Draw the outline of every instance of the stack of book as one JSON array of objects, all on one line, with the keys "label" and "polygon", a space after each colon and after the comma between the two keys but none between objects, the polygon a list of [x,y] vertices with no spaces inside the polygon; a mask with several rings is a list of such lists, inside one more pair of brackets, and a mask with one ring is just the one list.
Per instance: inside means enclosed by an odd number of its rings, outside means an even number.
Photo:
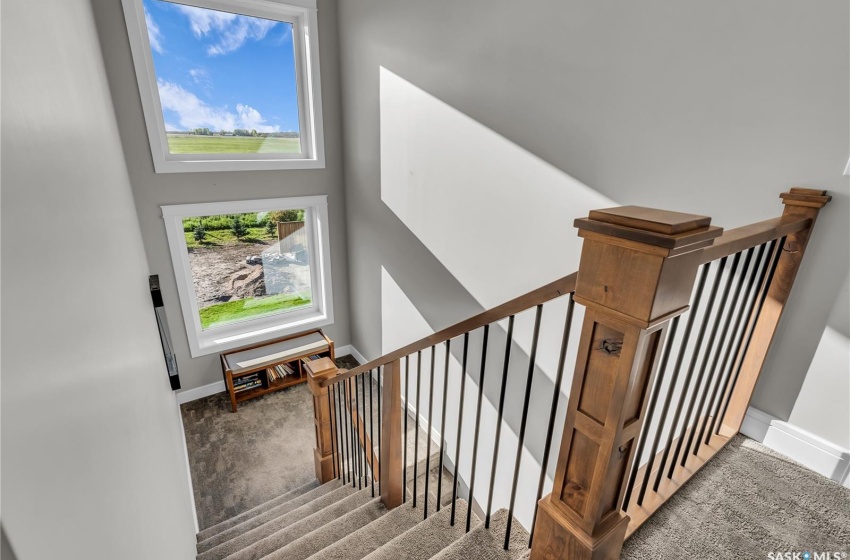
[{"label": "stack of book", "polygon": [[316,354],[308,357],[302,358],[302,362],[305,364],[309,363],[310,361],[315,360],[322,358],[322,356],[318,354]]},{"label": "stack of book", "polygon": [[289,376],[297,375],[297,373],[293,367],[288,364],[281,364],[268,368],[267,371],[268,378],[270,383],[278,382]]},{"label": "stack of book", "polygon": [[258,372],[246,376],[237,378],[233,380],[234,388],[234,392],[242,392],[262,386],[262,381]]}]

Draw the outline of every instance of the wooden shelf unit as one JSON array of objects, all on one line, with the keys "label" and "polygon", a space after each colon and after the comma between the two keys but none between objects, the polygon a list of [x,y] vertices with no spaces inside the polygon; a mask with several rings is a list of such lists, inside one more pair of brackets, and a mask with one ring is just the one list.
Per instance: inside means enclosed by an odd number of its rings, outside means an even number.
[{"label": "wooden shelf unit", "polygon": [[[307,375],[302,363],[302,359],[315,355],[335,360],[334,342],[319,329],[309,331],[234,350],[220,354],[223,376],[230,400],[232,411],[237,412],[238,403],[250,399],[290,387],[307,381]],[[287,363],[296,373],[278,381],[271,381],[268,372],[270,368]],[[234,380],[249,376],[257,373],[261,382],[260,386],[240,391],[235,390]]]}]

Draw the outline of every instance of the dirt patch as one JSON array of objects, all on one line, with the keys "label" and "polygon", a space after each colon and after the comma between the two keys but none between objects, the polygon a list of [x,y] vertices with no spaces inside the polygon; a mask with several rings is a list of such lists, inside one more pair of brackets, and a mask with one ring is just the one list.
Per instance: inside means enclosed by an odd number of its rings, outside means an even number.
[{"label": "dirt patch", "polygon": [[262,255],[263,251],[270,248],[273,244],[261,242],[253,242],[219,246],[194,248],[189,251],[189,258],[199,309],[234,299],[240,299],[270,295],[266,289],[266,275],[270,275],[269,284],[275,286],[275,293],[310,293],[310,273],[308,264],[280,262],[273,265],[247,264],[249,257]]}]

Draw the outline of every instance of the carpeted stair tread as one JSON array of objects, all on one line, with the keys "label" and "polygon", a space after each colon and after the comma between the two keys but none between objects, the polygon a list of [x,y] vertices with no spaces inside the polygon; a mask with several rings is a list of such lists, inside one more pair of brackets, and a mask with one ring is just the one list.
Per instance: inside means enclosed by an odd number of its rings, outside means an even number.
[{"label": "carpeted stair tread", "polygon": [[[425,479],[422,473],[418,490],[419,494],[417,499],[418,507],[412,508],[412,500],[388,512],[380,518],[340,539],[315,553],[309,560],[359,560],[376,550],[394,538],[408,530],[423,520],[423,511],[424,488],[421,482]],[[433,512],[436,508],[436,501],[435,494],[429,489],[431,496],[429,503],[429,511]],[[448,504],[451,499],[451,490],[443,494],[442,505]],[[451,488],[444,482],[444,489]]]},{"label": "carpeted stair tread", "polygon": [[285,546],[264,557],[263,560],[303,560],[369,525],[388,513],[385,507],[381,502],[380,497],[376,497],[364,505],[313,531],[296,539]]},{"label": "carpeted stair tread", "polygon": [[[467,511],[467,501],[458,499],[457,503],[456,522],[454,526],[450,526],[450,518],[451,508],[443,508],[439,513],[435,513],[385,544],[365,557],[366,560],[427,560],[463,536],[465,531],[465,522]],[[473,527],[479,523],[478,518],[473,513]]]},{"label": "carpeted stair tread", "polygon": [[519,560],[528,550],[528,533],[515,518],[511,528],[511,539],[507,552],[503,547],[508,515],[507,510],[501,509],[492,516],[489,530],[485,528],[483,522],[467,534],[434,556],[434,560],[468,560],[473,558],[477,560]]},{"label": "carpeted stair tread", "polygon": [[[308,503],[340,487],[342,482],[335,480],[319,486],[317,480],[311,483],[293,491],[273,499],[234,517],[198,533],[198,552],[202,552],[216,545]],[[216,539],[213,543],[212,539]]]},{"label": "carpeted stair tread", "polygon": [[[236,532],[228,535],[229,539],[201,552],[197,556],[197,560],[219,560],[306,518],[307,517],[356,493],[357,489],[352,489],[350,485],[341,486],[340,481],[332,481],[326,484],[335,484],[334,489],[280,516],[247,530],[243,529],[244,524],[238,525],[228,530],[227,533]],[[199,543],[199,547],[218,538],[218,536],[203,543]]]},{"label": "carpeted stair tread", "polygon": [[365,488],[354,493],[311,514],[259,540],[255,539],[248,545],[243,547],[226,557],[227,560],[259,560],[305,535],[336,522],[345,515],[372,501],[371,488]]}]

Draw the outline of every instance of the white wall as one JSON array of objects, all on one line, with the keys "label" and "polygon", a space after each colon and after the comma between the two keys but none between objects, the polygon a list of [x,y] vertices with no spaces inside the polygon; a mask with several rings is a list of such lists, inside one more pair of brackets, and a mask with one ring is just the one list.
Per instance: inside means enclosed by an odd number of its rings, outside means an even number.
[{"label": "white wall", "polygon": [[326,168],[303,170],[155,174],[121,3],[113,0],[91,0],[95,13],[96,22],[120,134],[150,270],[160,276],[166,313],[170,324],[183,389],[191,389],[222,381],[220,363],[216,354],[191,359],[163,222],[160,205],[317,195],[327,195],[334,292],[334,324],[322,328],[340,346],[350,344],[345,209],[342,170],[342,144],[339,90],[336,3],[331,0],[318,0],[318,14]]},{"label": "white wall", "polygon": [[[786,421],[791,415],[848,271],[848,179],[841,175],[850,151],[847,2],[831,0],[812,6],[791,1],[682,3],[671,0],[612,4],[578,1],[534,0],[521,6],[507,0],[415,3],[365,0],[340,4],[340,40],[353,344],[370,358],[381,353],[382,332],[380,278],[385,268],[433,330],[443,328],[487,307],[574,270],[576,247],[572,221],[598,200],[706,214],[728,229],[782,214],[778,194],[794,184],[828,189],[835,199],[822,213],[753,403]],[[823,438],[835,438],[841,417],[820,415],[810,428]],[[847,365],[831,374],[809,382],[828,392],[835,375],[850,375]],[[839,407],[850,408],[850,395],[836,391]],[[502,223],[514,221],[515,237],[506,239]]]},{"label": "white wall", "polygon": [[36,6],[24,0],[6,0],[2,7],[2,445],[3,527],[18,557],[30,560],[187,560],[194,557],[194,528],[175,400],[168,384],[147,286],[148,269],[90,3],[84,0],[49,0]]}]

